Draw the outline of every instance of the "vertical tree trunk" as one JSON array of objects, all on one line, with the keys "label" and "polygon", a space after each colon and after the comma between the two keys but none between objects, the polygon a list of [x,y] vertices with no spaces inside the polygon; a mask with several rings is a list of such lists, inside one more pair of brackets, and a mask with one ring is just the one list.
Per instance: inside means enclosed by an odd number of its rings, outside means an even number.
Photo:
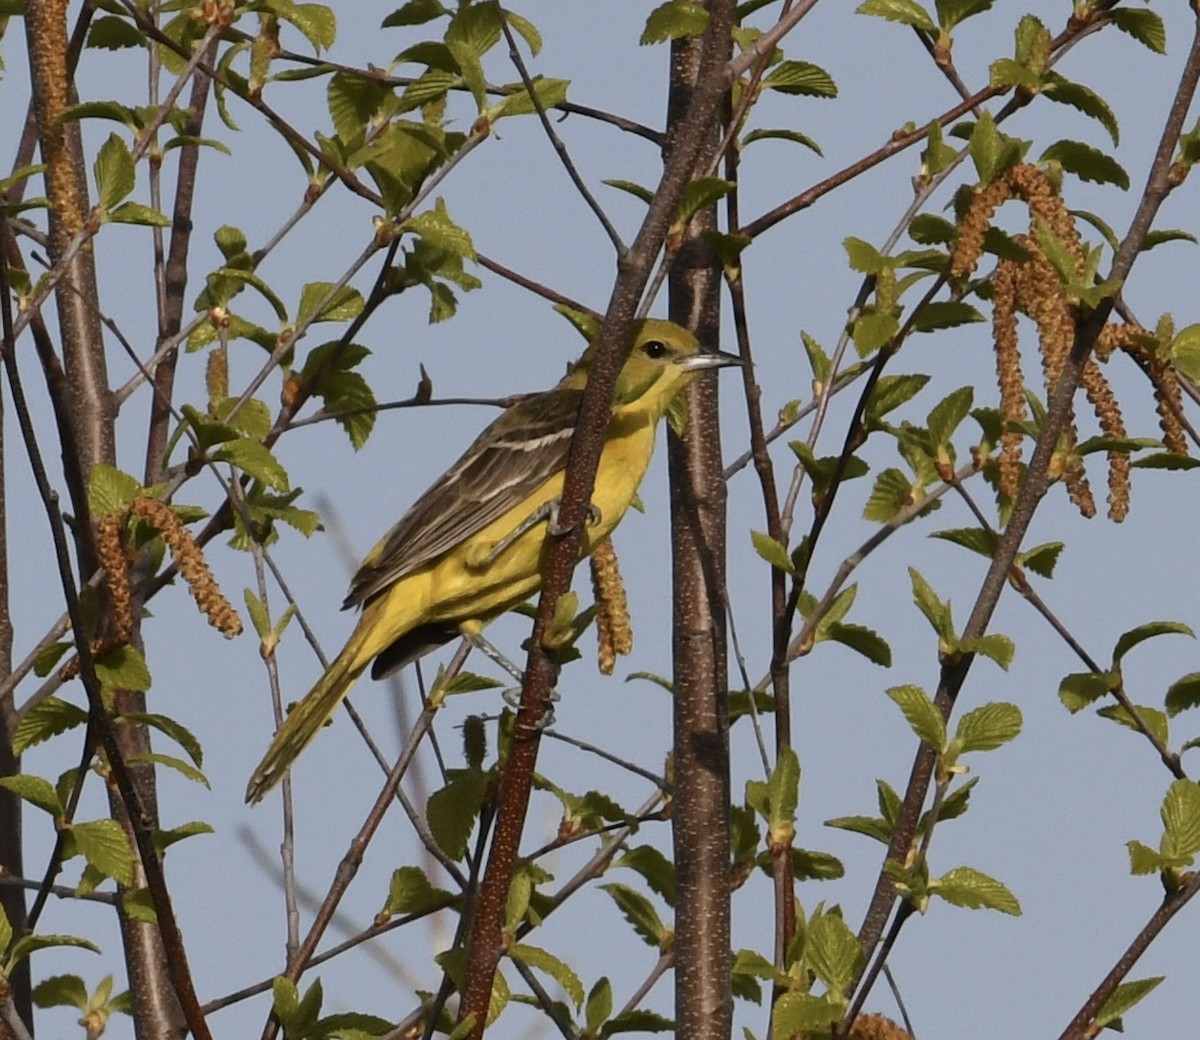
[{"label": "vertical tree trunk", "polygon": [[[93,252],[89,244],[75,251],[55,292],[70,413],[58,428],[71,431],[75,451],[64,446],[63,456],[69,469],[74,461],[80,472],[67,474],[75,499],[77,557],[83,579],[91,576],[98,564],[86,501],[80,499],[96,463],[115,464],[115,409],[108,381]],[[26,7],[26,27],[36,113],[50,206],[50,255],[56,266],[67,256],[76,237],[83,231],[90,208],[86,173],[78,122],[58,120],[72,98],[73,88],[68,63],[67,0],[29,0]],[[132,920],[118,909],[134,1011],[135,1031],[140,1040],[166,1040],[184,1035],[184,1020],[165,968],[166,960],[157,926]],[[129,766],[150,827],[158,825],[154,767],[141,764]],[[118,739],[127,758],[150,749],[145,727],[126,725],[117,728]],[[143,696],[118,690],[112,707],[116,714],[146,710]],[[125,807],[116,791],[109,788],[111,814],[129,831]],[[139,871],[134,886],[144,884]]]},{"label": "vertical tree trunk", "polygon": [[[674,721],[674,853],[677,875],[675,994],[677,1037],[689,1040],[727,1040],[733,1027],[730,958],[730,798],[726,642],[723,598],[725,557],[725,488],[722,472],[716,375],[702,375],[687,391],[687,425],[682,438],[669,435],[674,601],[673,636],[675,708]],[[694,329],[704,346],[714,347],[718,341],[721,269],[714,254],[698,235],[715,224],[715,211],[709,210],[692,219],[670,277],[670,318]],[[673,44],[668,117],[668,153],[672,128],[686,109],[696,83],[704,40],[693,36]],[[712,156],[719,145],[722,125],[714,119],[702,155]],[[727,61],[730,40],[723,41]]]}]

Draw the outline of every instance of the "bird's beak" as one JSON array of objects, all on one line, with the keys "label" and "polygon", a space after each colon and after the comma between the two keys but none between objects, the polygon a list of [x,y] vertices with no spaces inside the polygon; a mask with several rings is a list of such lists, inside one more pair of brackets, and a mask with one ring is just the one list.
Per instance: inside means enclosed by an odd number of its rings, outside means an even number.
[{"label": "bird's beak", "polygon": [[730,353],[719,351],[703,351],[680,358],[675,363],[685,371],[698,371],[708,369],[731,366],[739,366],[743,364],[742,358]]}]

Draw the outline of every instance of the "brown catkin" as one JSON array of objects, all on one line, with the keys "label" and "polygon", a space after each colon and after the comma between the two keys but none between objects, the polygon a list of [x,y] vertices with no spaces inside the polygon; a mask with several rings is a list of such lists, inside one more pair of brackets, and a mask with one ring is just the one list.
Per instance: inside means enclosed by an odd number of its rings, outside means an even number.
[{"label": "brown catkin", "polygon": [[210,402],[218,402],[226,399],[229,395],[228,355],[224,347],[218,346],[209,352],[206,368],[206,388]]},{"label": "brown catkin", "polygon": [[1027,236],[1016,236],[1014,240],[1030,254],[1029,260],[1019,266],[1017,305],[1037,324],[1046,391],[1051,395],[1063,371],[1075,335],[1075,323],[1073,311],[1065,296],[1056,270],[1033,239]]},{"label": "brown catkin", "polygon": [[[1062,476],[1070,499],[1076,506],[1084,517],[1090,519],[1096,515],[1096,505],[1085,470],[1082,458],[1074,451],[1075,440],[1073,434],[1070,438],[1070,449],[1064,460]],[[1069,433],[1064,427],[1064,438]]]},{"label": "brown catkin", "polygon": [[[1025,386],[1021,368],[1016,319],[1017,265],[1012,261],[1002,260],[997,266],[993,279],[993,331],[1002,415],[1006,428],[1010,422],[1022,422],[1026,417]],[[1016,497],[1020,476],[1020,449],[1022,437],[1021,431],[1004,428],[1000,438],[999,486],[1002,493],[1011,500]]]},{"label": "brown catkin", "polygon": [[618,560],[610,539],[606,539],[595,548],[590,559],[590,566],[597,611],[596,616],[599,645],[598,652],[598,667],[603,674],[608,675],[614,671],[616,655],[628,655],[632,649],[632,631],[626,593],[620,574]]},{"label": "brown catkin", "polygon": [[1019,164],[1007,171],[1006,178],[1014,193],[1025,201],[1030,211],[1030,237],[1036,237],[1037,220],[1041,220],[1053,233],[1074,261],[1076,274],[1081,275],[1084,269],[1084,255],[1082,241],[1074,219],[1044,172],[1032,164]]},{"label": "brown catkin", "polygon": [[124,514],[111,514],[101,518],[98,523],[98,554],[105,573],[112,613],[111,623],[107,637],[115,645],[125,645],[131,637],[134,629],[133,598],[128,573],[128,562],[123,543]]},{"label": "brown catkin", "polygon": [[976,268],[983,251],[984,237],[991,224],[995,210],[1010,197],[1010,186],[1003,179],[975,189],[975,194],[960,224],[951,256],[949,270],[953,277],[969,277]]},{"label": "brown catkin", "polygon": [[899,1025],[893,1021],[880,1014],[859,1014],[849,1034],[850,1040],[911,1040],[911,1035]]},{"label": "brown catkin", "polygon": [[[1082,372],[1081,380],[1105,438],[1122,439],[1127,435],[1120,409],[1110,385],[1094,359],[1089,359]],[[1109,473],[1108,516],[1116,522],[1123,521],[1128,513],[1130,494],[1130,461],[1128,452],[1109,451],[1108,455]]]},{"label": "brown catkin", "polygon": [[235,610],[221,592],[198,546],[189,532],[169,506],[157,499],[139,496],[131,504],[131,512],[148,523],[158,531],[170,549],[173,557],[199,608],[213,626],[229,639],[242,633],[242,624]]}]

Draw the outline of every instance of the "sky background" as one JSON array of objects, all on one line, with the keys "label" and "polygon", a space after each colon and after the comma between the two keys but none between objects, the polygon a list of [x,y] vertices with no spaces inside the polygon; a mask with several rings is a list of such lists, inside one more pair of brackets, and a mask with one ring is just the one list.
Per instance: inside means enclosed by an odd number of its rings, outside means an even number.
[{"label": "sky background", "polygon": [[[969,761],[979,779],[968,815],[938,829],[930,856],[934,874],[967,864],[1002,880],[1022,902],[1021,918],[941,904],[907,926],[890,963],[921,1040],[1058,1035],[1159,902],[1157,879],[1129,877],[1126,841],[1157,845],[1167,773],[1146,741],[1094,715],[1068,716],[1055,695],[1060,677],[1082,666],[1029,606],[1008,593],[991,626],[1016,640],[1017,657],[1008,673],[983,660],[971,670],[958,713],[995,699],[1019,704],[1026,724],[1017,742]],[[283,970],[284,902],[274,875],[281,830],[278,795],[253,810],[242,805],[243,786],[272,732],[267,680],[252,635],[225,645],[179,588],[155,599],[145,630],[155,677],[150,709],[178,717],[203,741],[210,791],[168,773],[161,778],[166,826],[205,818],[218,832],[177,845],[166,862],[202,1002]],[[848,620],[876,629],[894,650],[889,671],[828,643],[793,667],[795,742],[804,767],[797,844],[840,857],[845,879],[800,886],[803,908],[838,903],[856,931],[879,869],[881,845],[822,825],[829,817],[875,813],[876,777],[903,790],[916,742],[885,688],[904,683],[937,687],[936,638],[911,602],[907,567],[917,567],[965,623],[987,562],[927,534],[973,523],[964,505],[948,498],[943,509],[895,536],[857,572],[858,600]],[[354,624],[338,610],[353,564],[496,413],[483,406],[386,411],[361,452],[324,424],[285,436],[277,454],[329,528],[308,541],[286,528],[272,553],[330,657]],[[787,57],[820,63],[838,82],[837,100],[764,97],[754,125],[797,129],[817,140],[824,154],[769,140],[748,147],[742,168],[742,215],[750,219],[876,148],[907,121],[922,123],[957,101],[910,31],[831,2],[819,5],[784,43]],[[880,245],[908,205],[919,158],[914,148],[764,235],[746,255],[746,288],[764,417],[811,391],[800,331],[833,349],[860,283],[840,243],[850,235]],[[1066,542],[1056,577],[1037,589],[1084,646],[1104,662],[1121,631],[1155,619],[1195,622],[1194,475],[1140,471],[1134,477],[1132,513],[1124,525],[1082,520],[1056,488],[1038,513],[1026,543]],[[480,270],[485,288],[461,296],[454,320],[427,326],[428,295],[416,290],[390,302],[359,337],[374,353],[364,368],[381,402],[411,396],[424,364],[437,396],[496,397],[551,385],[583,343],[544,301]],[[603,309],[616,270],[610,244],[565,177],[535,119],[507,119],[438,191],[481,252],[594,308]],[[634,670],[669,674],[670,585],[665,451],[642,486],[646,514],[630,513],[615,537],[630,591],[637,649],[610,681],[595,675],[590,642],[562,680],[556,727],[659,771],[670,744],[670,703],[658,686],[620,679]],[[546,44],[532,71],[571,79],[570,99],[660,127],[665,115],[667,48],[636,46],[649,3],[540,0],[516,8],[540,28]],[[1168,55],[1159,57],[1112,29],[1080,43],[1056,69],[1102,93],[1117,113],[1131,192],[1066,181],[1068,205],[1101,213],[1121,235],[1128,223],[1190,40],[1183,5],[1154,5],[1168,22]],[[202,157],[190,295],[219,260],[211,235],[223,223],[243,228],[253,249],[268,239],[298,205],[305,183],[293,156],[244,104],[230,99],[239,133],[209,122],[235,154]],[[299,878],[321,894],[382,782],[359,737],[341,714],[295,769]],[[413,988],[437,988],[430,952],[449,942],[450,919],[391,933],[374,948],[321,967],[327,1012],[354,1009],[399,1019],[411,1009]],[[632,939],[607,896],[594,889],[571,900],[532,940],[569,960],[588,987],[607,973],[619,1007],[654,964],[656,953]],[[337,279],[372,235],[370,207],[334,189],[258,272],[289,302],[307,281]],[[60,612],[44,521],[20,448],[9,438],[17,659]],[[748,533],[765,527],[756,477],[745,469],[729,483],[731,610],[752,682],[764,672],[769,650],[769,574]],[[557,126],[582,174],[629,240],[645,207],[602,179],[655,183],[660,160],[650,143],[573,115]],[[920,422],[947,392],[974,382],[977,406],[996,403],[987,325],[912,338],[888,371],[929,373],[931,384],[896,416]],[[1166,1036],[1200,1015],[1195,908],[1186,909],[1130,976],[1169,976],[1125,1022],[1128,1037]],[[105,307],[144,356],[154,339],[146,231],[108,227],[96,242]],[[1144,326],[1170,310],[1179,328],[1196,321],[1197,247],[1162,245],[1139,262],[1124,295]],[[1028,11],[1059,32],[1071,11],[1068,2],[998,3],[958,31],[953,57],[971,88],[984,85],[991,60],[1012,55],[1012,27]],[[874,474],[845,487],[810,574],[819,596],[842,560],[875,529],[860,517],[875,472],[900,463],[890,442],[874,438],[864,451]],[[109,909],[53,903],[44,930],[103,936],[104,958],[73,950],[36,955],[34,977],[76,971],[92,985],[107,972],[123,973]],[[395,810],[384,824],[343,907],[350,931],[365,926],[382,904],[391,870],[418,860],[408,822]],[[378,29],[394,3],[334,3],[340,32],[332,59],[384,67],[421,32]],[[602,788],[632,810],[651,794],[651,785],[550,739],[542,743],[541,774],[574,792]],[[1125,679],[1134,702],[1157,705],[1170,682],[1198,668],[1194,641],[1166,636],[1131,654]],[[1035,139],[1032,157],[1063,135],[1114,151],[1100,123],[1041,100],[1004,125],[1005,132]],[[416,691],[362,682],[352,696],[387,753],[400,748]],[[88,53],[79,78],[82,98],[140,100],[143,75],[128,53]],[[12,155],[27,93],[20,22],[4,40],[0,153]],[[771,890],[760,874],[734,896],[734,946],[771,950]],[[329,130],[322,79],[264,94],[304,133]],[[1133,436],[1157,433],[1146,382],[1120,358],[1109,369]],[[321,671],[295,624],[278,653],[286,700],[300,697]],[[122,411],[119,450],[123,468],[140,475],[149,397],[142,391]],[[499,710],[496,693],[456,698],[437,725],[449,764],[462,764],[455,724],[466,714]],[[724,456],[738,457],[748,441],[739,380],[723,375]],[[254,582],[251,558],[215,547],[208,555],[232,600]],[[732,733],[735,798],[762,770],[747,721]],[[261,1027],[267,997],[215,1014],[215,1036],[244,1036]],[[54,779],[77,752],[69,737],[29,753],[25,769]],[[1164,207],[1157,226],[1196,229],[1195,184],[1187,183]],[[526,851],[554,836],[557,804],[539,796],[531,814]],[[40,875],[51,837],[44,815],[30,810],[28,874]],[[538,1036],[545,1023],[515,1008],[493,1028],[495,1037]],[[852,399],[837,400],[817,454],[838,452]],[[256,346],[234,347],[231,384],[245,383],[263,360]],[[584,842],[545,864],[562,884],[595,846]],[[517,660],[528,622],[504,619],[490,633]],[[213,508],[219,489],[202,476],[179,499]],[[766,1011],[739,1001],[735,1021],[764,1036]],[[517,79],[499,47],[485,65],[493,82]],[[184,392],[201,398],[199,357],[183,361]],[[73,1017],[63,1010],[43,1016],[50,1035],[71,1035]],[[671,980],[662,980],[646,1006],[670,1014]],[[101,788],[91,784],[79,819],[103,814]],[[119,386],[134,370],[113,344],[112,382]],[[782,490],[793,456],[781,442],[773,452]],[[659,824],[636,838],[669,850],[669,830]],[[237,305],[269,328],[272,316],[246,294]],[[937,194],[927,211],[940,213],[968,166]],[[880,984],[867,1007],[895,1015],[895,1004]],[[1186,715],[1172,726],[1174,748],[1194,733]],[[956,439],[961,457],[977,435],[969,419]],[[412,780],[437,786],[431,756]],[[628,870],[604,878],[645,888]],[[810,522],[805,489],[795,530]],[[128,1020],[115,1019],[110,1035],[131,1035]],[[304,40],[285,30],[284,44],[304,52]],[[1103,499],[1103,472],[1093,465],[1092,485]],[[89,125],[94,146],[113,126]],[[459,98],[459,129],[474,116]],[[135,199],[147,201],[143,167]]]}]

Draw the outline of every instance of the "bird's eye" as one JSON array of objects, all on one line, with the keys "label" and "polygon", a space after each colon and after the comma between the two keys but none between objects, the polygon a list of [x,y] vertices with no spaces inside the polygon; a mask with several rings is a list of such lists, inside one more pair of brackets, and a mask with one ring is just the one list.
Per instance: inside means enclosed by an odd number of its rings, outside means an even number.
[{"label": "bird's eye", "polygon": [[667,347],[662,341],[652,340],[644,343],[643,350],[647,357],[654,359],[659,359],[666,355],[667,351]]}]

